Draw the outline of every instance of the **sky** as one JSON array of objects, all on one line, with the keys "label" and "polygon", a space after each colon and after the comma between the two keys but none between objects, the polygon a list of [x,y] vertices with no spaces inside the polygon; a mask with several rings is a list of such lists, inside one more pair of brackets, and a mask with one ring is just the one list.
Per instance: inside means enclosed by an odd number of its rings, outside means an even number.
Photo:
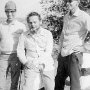
[{"label": "sky", "polygon": [[[22,18],[27,16],[29,12],[34,11],[38,11],[36,12],[41,13],[41,7],[39,2],[41,1],[39,0],[11,0],[14,1],[16,3],[17,9],[16,17]],[[0,0],[0,17],[6,17],[4,10],[5,4],[7,1],[10,1],[8,0]]]}]

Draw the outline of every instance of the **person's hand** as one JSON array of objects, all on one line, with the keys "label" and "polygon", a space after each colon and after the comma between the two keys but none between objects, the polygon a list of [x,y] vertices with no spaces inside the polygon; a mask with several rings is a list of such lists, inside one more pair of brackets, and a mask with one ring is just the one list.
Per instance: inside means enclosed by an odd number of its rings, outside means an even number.
[{"label": "person's hand", "polygon": [[37,72],[40,72],[38,67],[36,67],[33,63],[29,62],[28,62],[24,65],[29,69],[31,69]]},{"label": "person's hand", "polygon": [[57,73],[58,64],[58,61],[56,59],[54,62],[55,72],[55,77]]}]

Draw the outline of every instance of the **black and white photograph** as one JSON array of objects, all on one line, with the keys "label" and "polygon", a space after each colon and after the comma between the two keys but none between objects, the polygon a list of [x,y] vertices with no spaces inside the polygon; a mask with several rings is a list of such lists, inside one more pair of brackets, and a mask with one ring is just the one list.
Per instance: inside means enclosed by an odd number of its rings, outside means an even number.
[{"label": "black and white photograph", "polygon": [[90,90],[90,0],[0,0],[0,90]]}]

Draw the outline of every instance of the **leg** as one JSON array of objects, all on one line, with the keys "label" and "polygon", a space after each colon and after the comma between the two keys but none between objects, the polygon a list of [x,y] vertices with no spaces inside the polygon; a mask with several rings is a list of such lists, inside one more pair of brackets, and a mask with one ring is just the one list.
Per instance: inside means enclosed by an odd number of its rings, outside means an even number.
[{"label": "leg", "polygon": [[53,70],[51,71],[47,71],[43,72],[42,79],[45,86],[45,90],[54,90],[55,82],[55,76],[54,72],[56,71]]},{"label": "leg", "polygon": [[38,73],[33,70],[32,70],[25,68],[24,75],[24,80],[25,78],[24,82],[25,80],[23,87],[22,86],[23,89],[21,90],[39,90],[40,80],[40,73]]},{"label": "leg", "polygon": [[0,90],[9,90],[9,86],[7,86],[7,84],[8,82],[7,83],[6,72],[8,64],[8,56],[4,55],[6,56],[2,55],[0,57]]},{"label": "leg", "polygon": [[12,58],[13,60],[11,62],[11,89],[9,90],[17,90],[19,77],[20,75],[21,64],[16,55]]},{"label": "leg", "polygon": [[69,65],[69,57],[67,56],[68,57],[63,57],[60,55],[59,54],[58,61],[58,65],[57,74],[55,78],[55,90],[64,90],[65,81],[68,76],[69,69],[68,65],[69,67],[68,63]]},{"label": "leg", "polygon": [[80,87],[80,63],[82,59],[82,54],[80,53],[78,54],[72,54],[70,58],[71,58],[71,61],[70,68],[71,66],[70,71],[71,71],[70,74],[71,87],[70,90],[81,90]]}]

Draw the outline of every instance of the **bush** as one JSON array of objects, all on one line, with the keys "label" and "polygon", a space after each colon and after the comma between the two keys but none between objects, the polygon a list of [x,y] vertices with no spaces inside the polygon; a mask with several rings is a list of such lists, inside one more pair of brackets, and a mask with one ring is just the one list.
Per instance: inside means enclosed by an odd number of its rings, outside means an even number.
[{"label": "bush", "polygon": [[[44,28],[46,28],[52,32],[53,36],[54,39],[56,43],[60,40],[59,39],[62,29],[63,25],[63,16],[67,13],[68,9],[67,5],[67,1],[70,1],[68,0],[41,0],[41,4],[43,9],[43,11],[42,15],[44,15],[43,24]],[[79,6],[82,10],[87,11],[88,8],[89,10],[90,6],[90,0],[80,0],[80,5]]]}]

